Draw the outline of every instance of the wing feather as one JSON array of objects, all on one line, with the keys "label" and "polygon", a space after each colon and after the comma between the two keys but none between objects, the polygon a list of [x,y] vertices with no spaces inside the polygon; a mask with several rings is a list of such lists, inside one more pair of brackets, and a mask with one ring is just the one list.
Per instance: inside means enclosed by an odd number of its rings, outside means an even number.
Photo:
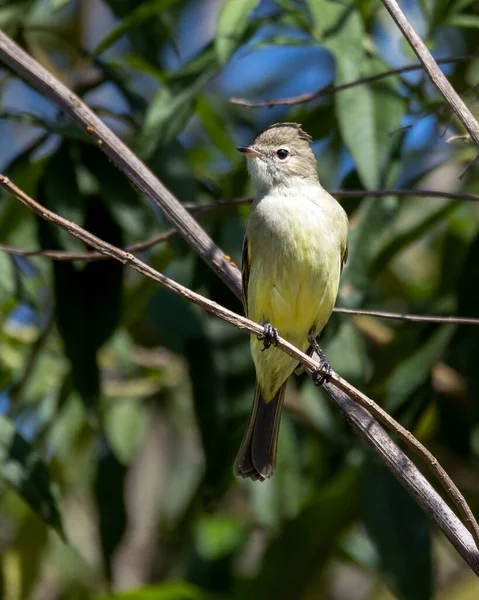
[{"label": "wing feather", "polygon": [[243,244],[242,255],[242,293],[244,310],[246,315],[248,314],[248,290],[250,270],[250,265],[249,246],[247,237],[245,236]]}]

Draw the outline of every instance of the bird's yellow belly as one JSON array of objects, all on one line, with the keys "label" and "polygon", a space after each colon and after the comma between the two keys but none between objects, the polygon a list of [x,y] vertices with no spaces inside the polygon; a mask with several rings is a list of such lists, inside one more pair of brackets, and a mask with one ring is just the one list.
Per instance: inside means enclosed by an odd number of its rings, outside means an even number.
[{"label": "bird's yellow belly", "polygon": [[[248,315],[252,320],[262,323],[270,323],[278,329],[279,334],[304,352],[308,346],[308,332],[314,327],[318,335],[328,320],[334,305],[338,291],[340,272],[340,249],[328,244],[329,241],[313,236],[307,227],[279,238],[281,243],[275,243],[275,237],[270,240],[270,247],[266,249],[263,244],[261,253],[255,253],[255,249],[251,248],[252,257],[248,291]],[[271,398],[279,387],[295,368],[296,362],[280,350],[272,348],[265,352],[261,352],[262,344],[253,336],[251,340],[251,348],[259,382],[266,397]]]}]

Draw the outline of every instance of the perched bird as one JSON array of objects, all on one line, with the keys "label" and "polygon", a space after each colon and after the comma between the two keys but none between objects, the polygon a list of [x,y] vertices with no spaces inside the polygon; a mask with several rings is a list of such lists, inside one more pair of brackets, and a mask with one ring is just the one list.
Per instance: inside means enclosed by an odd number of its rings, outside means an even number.
[{"label": "perched bird", "polygon": [[312,139],[297,123],[277,123],[260,132],[250,146],[237,148],[246,156],[248,169],[256,194],[248,219],[242,257],[243,300],[246,316],[264,326],[264,335],[251,337],[251,347],[257,378],[254,402],[247,430],[235,463],[235,473],[242,477],[262,481],[270,477],[275,470],[279,426],[287,379],[297,366],[297,362],[279,349],[274,348],[278,333],[301,350],[320,354],[320,367],[315,375],[315,383],[320,384],[330,375],[331,369],[316,340],[329,318],[337,297],[341,272],[347,258],[348,221],[344,209],[319,183],[315,157],[310,146]]}]

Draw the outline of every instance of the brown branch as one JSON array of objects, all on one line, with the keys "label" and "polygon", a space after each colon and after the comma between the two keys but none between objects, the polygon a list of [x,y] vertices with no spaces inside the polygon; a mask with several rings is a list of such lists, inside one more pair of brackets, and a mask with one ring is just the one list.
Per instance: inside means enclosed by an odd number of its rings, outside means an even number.
[{"label": "brown branch", "polygon": [[[470,201],[479,201],[479,195],[456,192],[447,192],[421,189],[415,190],[378,190],[370,191],[356,190],[348,191],[334,190],[330,193],[337,198],[360,198],[366,195],[370,197],[397,196],[437,197]],[[444,316],[433,316],[360,309],[351,309],[335,307],[333,312],[356,315],[366,315],[380,318],[393,319],[414,322],[429,322],[479,325],[479,319],[466,317]],[[79,253],[57,250],[27,250],[0,244],[0,251],[5,251],[17,255],[29,257],[39,256],[58,261],[72,261],[79,260],[92,262],[110,259],[104,253],[88,251]],[[199,216],[223,208],[238,206],[251,203],[252,198],[240,198],[202,205],[187,203],[183,204],[184,208]],[[175,229],[170,229],[143,242],[139,242],[126,247],[124,251],[134,253],[147,250],[160,243],[166,241],[178,233]],[[229,257],[225,256],[229,262]]]},{"label": "brown branch", "polygon": [[[414,189],[402,190],[390,189],[392,190],[383,189],[379,190],[332,190],[330,193],[337,198],[344,199],[362,198],[366,196],[373,197],[395,196],[400,197],[432,197],[452,199],[467,201],[479,201],[479,195],[460,192],[450,192],[434,190]],[[98,252],[73,252],[53,250],[35,250],[21,249],[13,246],[0,244],[0,251],[5,251],[12,254],[29,257],[39,256],[48,258],[57,261],[73,261],[77,260],[88,261],[101,261],[109,258]],[[191,212],[190,213],[199,216],[224,208],[239,206],[251,203],[253,198],[240,198],[238,199],[226,200],[203,205],[191,203],[186,203],[182,206]],[[135,253],[147,250],[158,244],[168,240],[179,232],[174,229],[170,229],[145,241],[136,243],[126,247],[126,251]],[[387,318],[395,318],[385,315],[378,315]]]},{"label": "brown branch", "polygon": [[[241,283],[239,271],[233,267],[199,225],[185,210],[176,199],[124,144],[111,132],[77,96],[59,82],[0,31],[0,56],[10,68],[19,74],[46,96],[58,104],[106,153],[119,168],[125,172],[135,185],[161,207],[166,217],[174,224],[185,239],[224,281],[237,296],[241,296]],[[479,573],[479,556],[472,537],[427,481],[380,427],[366,409],[362,409],[353,402],[366,397],[344,381],[351,395],[347,398],[333,387],[343,381],[335,373],[332,382],[326,388],[331,397],[346,414],[348,419],[358,427],[369,443],[399,480],[424,509],[429,513],[474,572]],[[95,249],[118,260],[241,329],[245,329],[257,335],[263,332],[263,327],[226,309],[167,278],[138,259],[132,253],[121,250],[101,240],[92,234],[41,206],[17,188],[16,196],[44,219],[57,225]],[[283,350],[310,369],[316,368],[316,363],[284,340],[280,340],[280,345]],[[4,177],[0,177],[0,184],[8,185],[9,181]],[[478,539],[476,527],[474,537]]]},{"label": "brown branch", "polygon": [[389,190],[385,189],[379,190],[334,190],[329,193],[337,198],[348,199],[367,197],[371,197],[376,198],[389,196],[404,197],[422,197],[454,199],[466,201],[471,201],[475,202],[479,201],[479,195],[461,192],[454,192],[434,190],[416,189],[393,189]]},{"label": "brown branch", "polygon": [[[348,419],[360,432],[402,484],[421,506],[435,521],[446,536],[475,573],[479,575],[479,528],[464,498],[435,458],[420,442],[370,399],[333,372],[330,383],[325,384],[325,389]],[[15,197],[45,220],[62,228],[74,237],[95,248],[100,252],[125,264],[218,317],[241,329],[256,335],[263,334],[263,327],[227,309],[168,278],[131,254],[104,241],[77,225],[52,212],[32,199],[4,176],[0,175],[0,185],[12,193]],[[383,430],[370,413],[372,413],[394,432],[421,458],[438,479],[453,501],[466,522],[469,532],[415,466]],[[300,351],[283,338],[279,338],[278,347],[313,372],[319,364],[312,358]]]},{"label": "brown branch", "polygon": [[396,0],[382,0],[385,7],[398,26],[404,36],[420,61],[428,75],[451,107],[475,143],[479,146],[479,124],[469,109],[451,85],[440,69],[437,63],[428,49],[420,37],[415,31],[403,13]]},{"label": "brown branch", "polygon": [[[99,252],[88,251],[82,252],[73,252],[58,250],[32,250],[20,249],[12,246],[0,244],[0,251],[4,251],[16,255],[28,257],[44,257],[52,260],[61,262],[74,261],[83,261],[92,262],[96,261],[107,260],[109,257]],[[140,252],[148,249],[173,237],[178,232],[174,229],[170,229],[161,234],[155,236],[146,241],[133,244],[123,249],[127,252]]]},{"label": "brown branch", "polygon": [[[338,86],[328,85],[321,88],[314,92],[277,100],[268,100],[255,102],[240,98],[231,98],[230,102],[234,104],[245,106],[250,108],[263,107],[269,107],[281,105],[291,106],[303,103],[337,93],[356,86],[374,82],[393,75],[398,75],[407,72],[424,69],[422,65],[414,64],[392,69],[373,75],[361,78]],[[452,64],[471,60],[479,58],[479,55],[467,55],[447,58],[437,60],[437,64]]]},{"label": "brown branch", "polygon": [[366,315],[381,318],[402,320],[412,322],[423,322],[442,323],[474,325],[479,325],[479,319],[467,317],[443,316],[422,315],[372,310],[360,309],[352,309],[337,307],[334,308],[335,312],[344,314],[359,315]]},{"label": "brown branch", "polygon": [[241,279],[238,270],[232,267],[222,252],[208,235],[168,189],[153,174],[119,138],[115,135],[81,99],[68,88],[54,77],[43,67],[0,30],[0,60],[45,96],[57,104],[96,144],[131,181],[140,190],[159,206],[165,216],[199,255],[237,296],[241,297]]}]

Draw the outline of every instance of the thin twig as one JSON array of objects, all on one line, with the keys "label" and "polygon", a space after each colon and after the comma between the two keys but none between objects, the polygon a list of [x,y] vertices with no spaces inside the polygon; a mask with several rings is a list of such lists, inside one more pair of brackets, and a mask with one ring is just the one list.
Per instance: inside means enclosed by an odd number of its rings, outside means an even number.
[{"label": "thin twig", "polygon": [[[461,555],[479,576],[479,528],[464,498],[438,462],[420,442],[370,399],[333,372],[330,383],[325,384],[325,389],[345,414],[347,419],[355,425],[387,464],[399,480],[435,521]],[[49,210],[31,198],[4,176],[0,174],[0,185],[12,193],[15,197],[45,220],[63,229],[76,238],[130,267],[236,327],[256,335],[263,334],[263,327],[233,312],[168,278],[131,254],[104,241],[77,225]],[[413,464],[381,429],[370,414],[372,413],[401,438],[425,463],[438,479],[453,501],[464,518],[471,535],[465,530],[463,525]],[[280,336],[277,346],[312,372],[319,364],[312,358],[300,351]],[[362,414],[354,402],[368,409]],[[394,455],[398,460],[391,460]]]},{"label": "thin twig", "polygon": [[[92,262],[97,261],[106,260],[110,258],[99,252],[88,251],[84,252],[73,252],[58,250],[32,250],[20,249],[12,246],[0,244],[0,251],[4,251],[16,255],[30,257],[44,257],[59,262],[82,261]],[[125,248],[125,251],[134,253],[146,250],[173,237],[178,232],[174,229],[169,229],[163,233],[155,236],[146,241],[133,244]]]},{"label": "thin twig", "polygon": [[[291,106],[303,103],[337,93],[356,86],[374,82],[393,75],[398,75],[407,72],[424,69],[422,65],[414,64],[392,69],[370,76],[360,78],[351,82],[336,86],[330,85],[325,86],[312,93],[307,93],[292,97],[274,100],[259,101],[255,102],[240,98],[231,98],[230,102],[234,104],[245,106],[250,108],[263,107],[269,107],[281,105]],[[452,64],[471,60],[479,58],[479,55],[466,55],[441,59],[437,60],[437,64]]]},{"label": "thin twig", "polygon": [[0,60],[27,81],[42,94],[57,104],[96,144],[131,181],[140,190],[159,206],[165,216],[197,253],[217,274],[236,296],[241,296],[241,279],[238,270],[232,267],[222,252],[208,235],[177,199],[141,161],[98,117],[76,94],[50,74],[47,70],[22,49],[0,29]]},{"label": "thin twig", "polygon": [[[380,190],[333,190],[329,192],[335,197],[341,199],[350,199],[367,197],[384,197],[388,196],[405,197],[434,197],[479,202],[479,195],[460,192],[450,192],[434,190],[414,189],[403,190],[391,189],[382,189]],[[35,250],[23,249],[8,245],[0,244],[0,250],[16,255],[29,257],[38,256],[44,257],[57,261],[97,261],[106,260],[109,258],[98,252],[75,252],[52,250]],[[252,203],[252,198],[238,198],[240,199],[225,200],[202,205],[188,203],[182,204],[190,213],[199,217],[203,215],[220,209],[244,205]],[[178,233],[175,229],[170,229],[145,241],[135,243],[126,247],[124,251],[135,253],[147,250],[169,239]]]},{"label": "thin twig", "polygon": [[[178,229],[185,239],[223,280],[237,296],[241,297],[241,282],[239,271],[232,266],[208,236],[172,195],[139,160],[86,106],[77,96],[59,82],[0,31],[0,55],[10,68],[22,76],[41,92],[55,102],[90,135],[120,169],[124,171],[133,183],[161,207],[166,216]],[[329,385],[326,390],[348,418],[363,434],[369,443],[399,480],[433,518],[457,550],[474,571],[479,575],[479,554],[471,536],[461,523],[410,461],[391,441],[369,413]],[[19,190],[21,200],[43,218],[63,228],[89,245],[130,266],[138,271],[238,327],[258,335],[263,331],[262,327],[225,309],[165,277],[138,259],[131,253],[118,249],[39,205]],[[281,348],[310,369],[315,369],[316,363],[285,341],[281,339]],[[332,382],[339,382],[339,376],[335,375]],[[0,182],[7,183],[8,179],[1,177]],[[356,390],[356,395],[362,394]]]},{"label": "thin twig", "polygon": [[382,0],[385,7],[401,31],[423,66],[428,75],[444,97],[474,141],[479,147],[479,124],[469,109],[451,85],[440,69],[437,63],[428,49],[420,37],[415,31],[400,8],[396,0]]},{"label": "thin twig", "polygon": [[[479,325],[479,319],[466,317],[444,316],[434,316],[361,309],[351,309],[335,307],[333,312],[356,315],[366,315],[381,318],[391,319],[414,322],[428,322]],[[57,250],[32,250],[20,249],[12,246],[0,244],[0,251],[5,251],[11,254],[30,257],[40,256],[57,261],[85,261],[89,262],[107,260],[111,258],[100,252],[87,251],[83,252],[73,252]],[[398,196],[438,197],[471,201],[479,201],[479,195],[463,193],[447,192],[420,189],[418,190],[383,190],[367,191],[369,197]],[[187,203],[182,205],[193,214],[199,216],[220,209],[252,203],[252,198],[241,198],[202,205]],[[125,252],[136,253],[147,250],[160,243],[166,241],[178,233],[175,229],[170,229],[165,232],[157,235],[143,242],[139,242],[126,247]],[[360,190],[346,191],[334,190],[330,193],[338,198],[355,198],[364,196],[366,191]],[[229,257],[225,255],[227,260],[231,262]]]},{"label": "thin twig", "polygon": [[458,324],[479,325],[479,319],[467,317],[443,316],[421,315],[413,314],[361,309],[349,309],[347,308],[335,307],[335,312],[344,314],[359,315],[366,315],[381,318],[402,320],[412,322],[424,322]]}]

